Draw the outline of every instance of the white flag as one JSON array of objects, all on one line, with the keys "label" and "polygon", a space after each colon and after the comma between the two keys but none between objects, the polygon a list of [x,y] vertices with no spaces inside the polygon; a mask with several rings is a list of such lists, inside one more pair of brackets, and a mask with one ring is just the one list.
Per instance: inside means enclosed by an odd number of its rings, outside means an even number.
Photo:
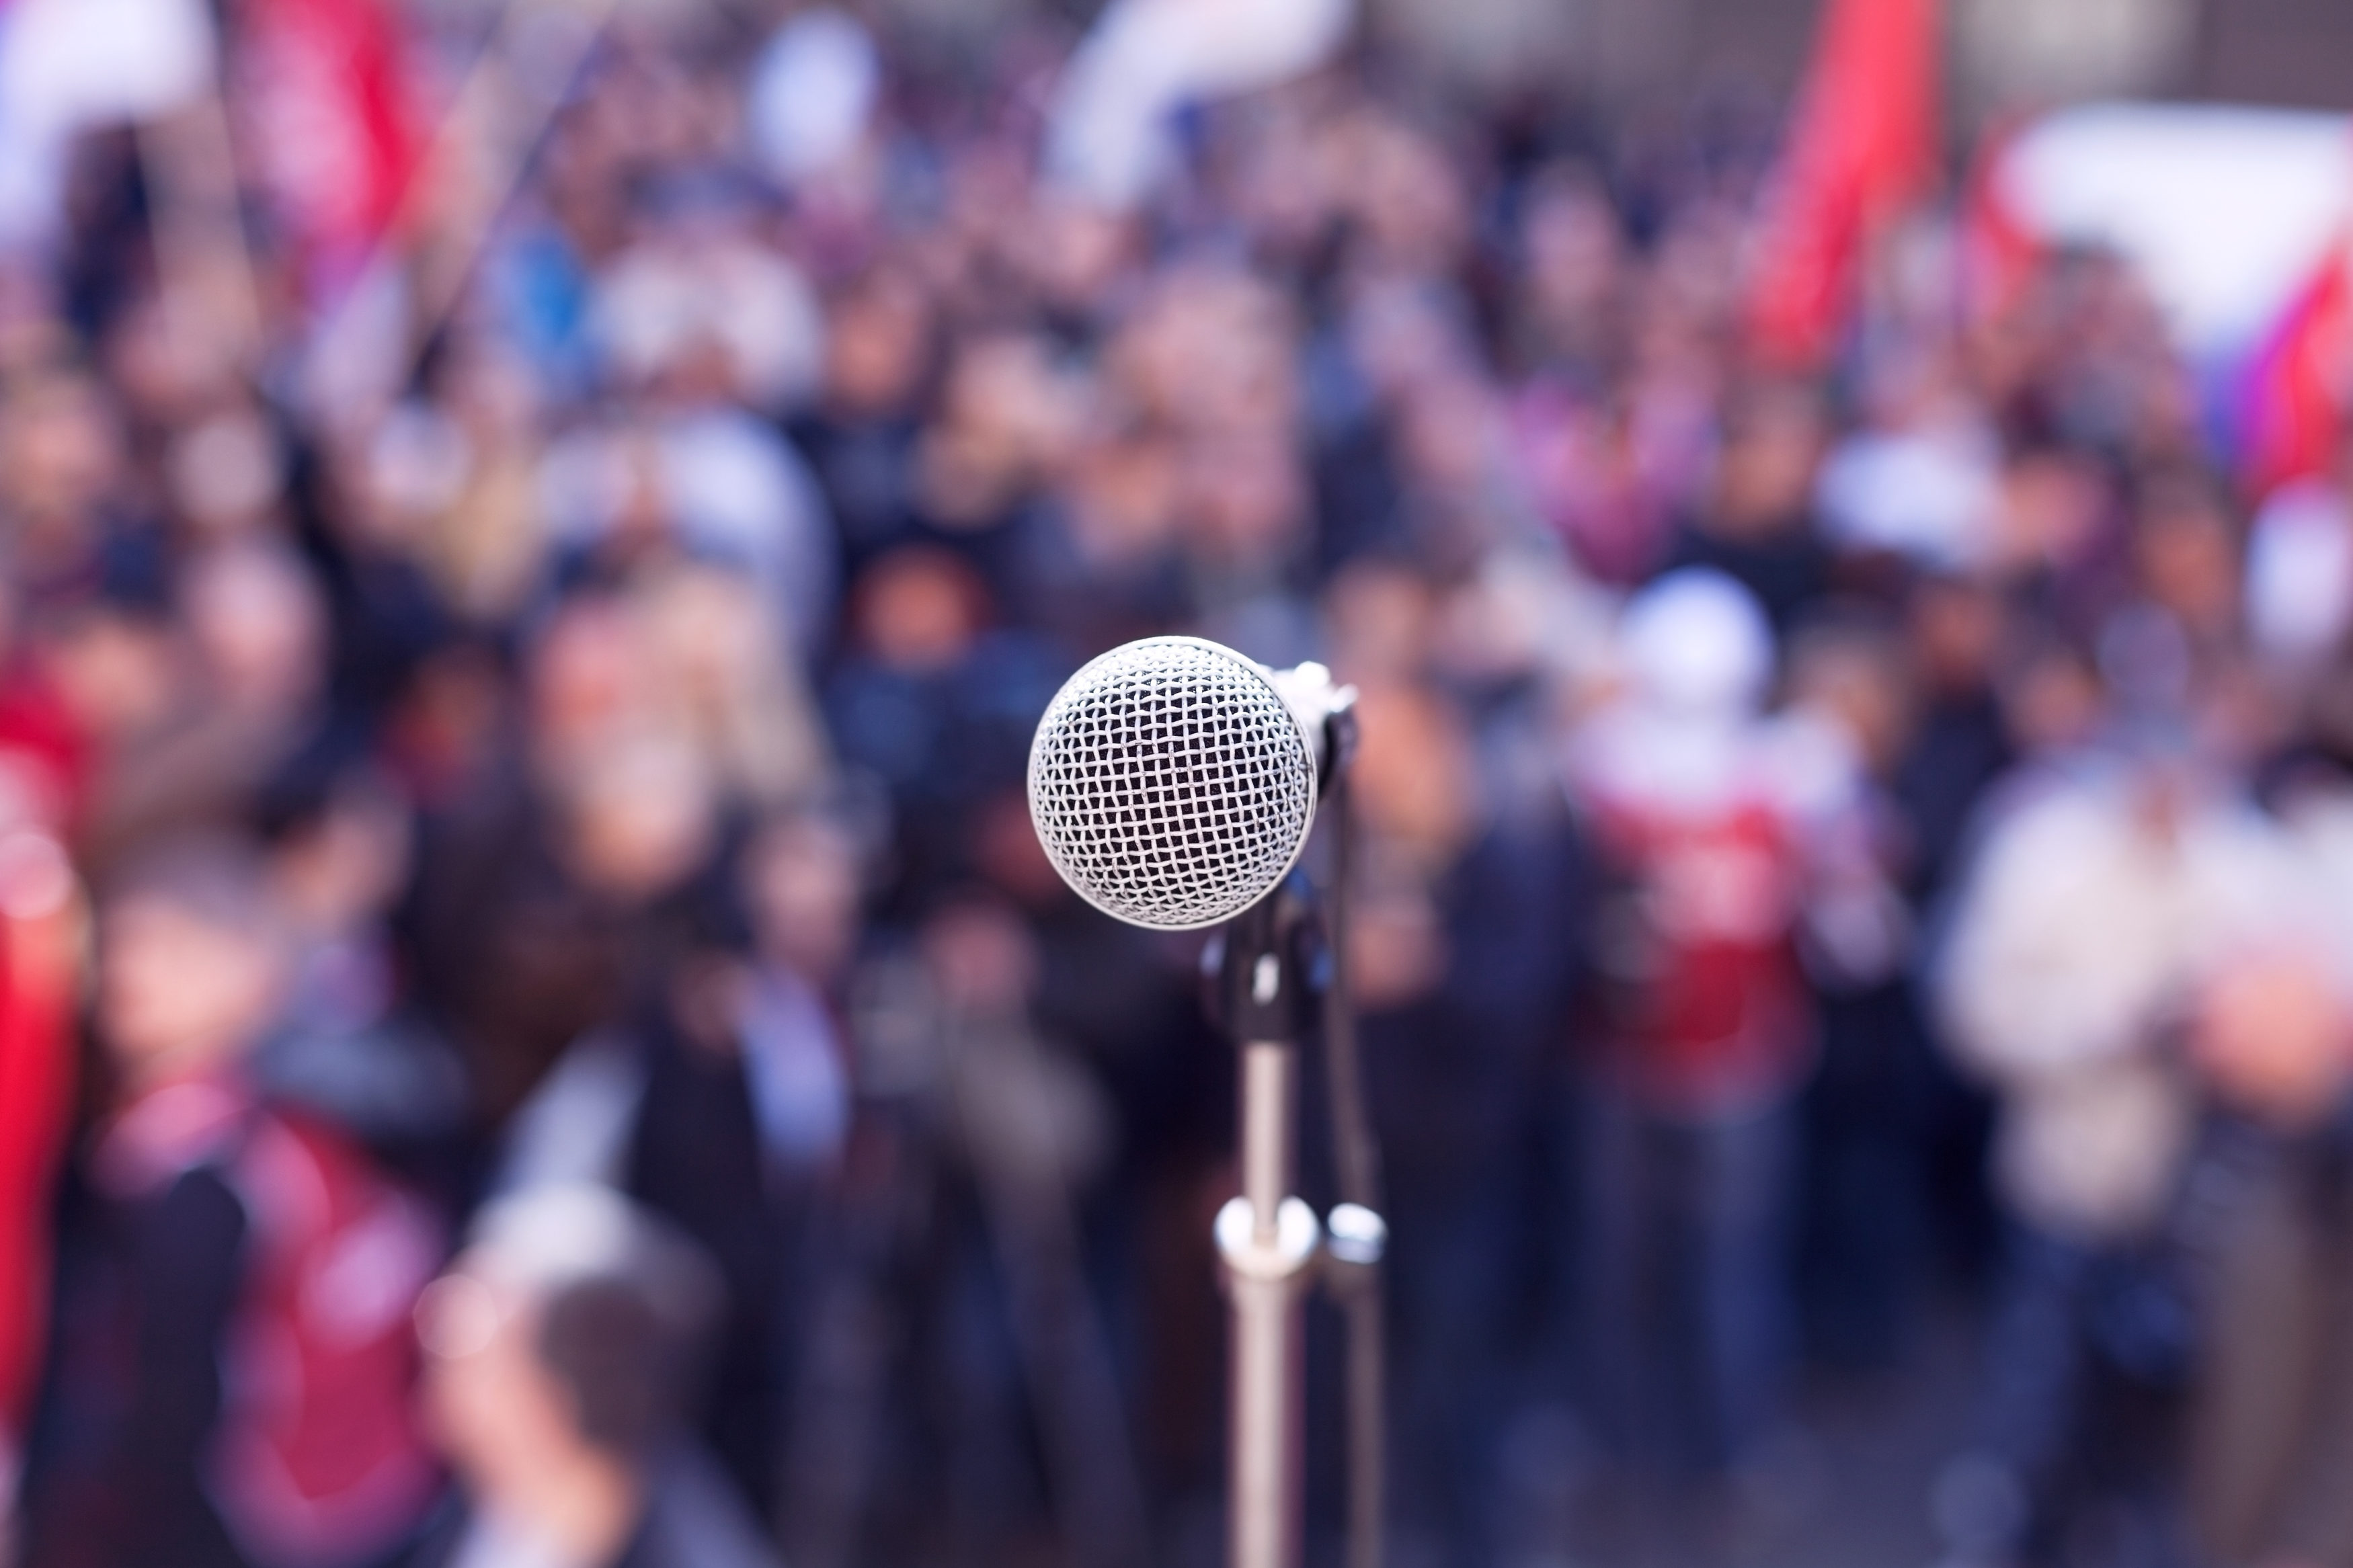
[{"label": "white flag", "polygon": [[1171,119],[1181,107],[1278,85],[1313,69],[1332,57],[1345,37],[1355,12],[1355,0],[1113,0],[1074,54],[1056,89],[1046,152],[1049,176],[1066,190],[1102,205],[1124,208],[1143,199],[1174,161]]},{"label": "white flag", "polygon": [[0,10],[0,240],[38,239],[51,233],[58,220],[64,156],[74,133],[108,123],[153,118],[181,107],[202,94],[216,79],[217,43],[210,13],[203,0],[17,0]]}]

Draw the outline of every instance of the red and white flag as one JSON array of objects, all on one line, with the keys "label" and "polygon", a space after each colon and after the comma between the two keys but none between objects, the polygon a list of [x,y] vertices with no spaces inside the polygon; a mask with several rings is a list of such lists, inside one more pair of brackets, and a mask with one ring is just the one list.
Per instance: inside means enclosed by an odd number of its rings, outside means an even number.
[{"label": "red and white flag", "polygon": [[1831,351],[1853,298],[1858,263],[1871,237],[1934,180],[1936,161],[1938,15],[1936,0],[1828,0],[1810,64],[1778,166],[1768,189],[1768,210],[1746,304],[1755,348],[1769,362],[1794,367],[1816,365]]},{"label": "red and white flag", "polygon": [[350,280],[388,229],[403,203],[424,147],[395,8],[385,0],[244,0],[238,10],[248,75],[244,83],[249,142],[315,286],[331,289]]}]

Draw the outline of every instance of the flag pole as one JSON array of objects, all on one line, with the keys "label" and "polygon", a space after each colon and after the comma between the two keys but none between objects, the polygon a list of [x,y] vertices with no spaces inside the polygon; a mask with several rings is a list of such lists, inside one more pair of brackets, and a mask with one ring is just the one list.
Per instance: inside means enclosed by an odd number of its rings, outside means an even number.
[{"label": "flag pole", "polygon": [[[507,0],[497,24],[464,78],[411,177],[393,218],[377,237],[367,259],[325,316],[311,350],[305,378],[321,390],[344,384],[326,369],[349,356],[379,324],[383,300],[405,285],[408,293],[405,341],[380,370],[384,384],[372,390],[385,395],[406,383],[424,346],[455,312],[499,219],[522,183],[531,157],[616,10],[619,0]],[[470,203],[439,234],[438,252],[427,266],[413,267],[407,240],[420,227],[439,187],[480,148],[480,199]],[[558,85],[536,99],[515,134],[500,141],[480,129],[496,123],[496,110],[514,100],[514,66],[527,47],[537,55],[533,75]],[[561,10],[577,19],[565,48],[550,51],[542,36],[524,41],[525,28],[542,15]]]}]

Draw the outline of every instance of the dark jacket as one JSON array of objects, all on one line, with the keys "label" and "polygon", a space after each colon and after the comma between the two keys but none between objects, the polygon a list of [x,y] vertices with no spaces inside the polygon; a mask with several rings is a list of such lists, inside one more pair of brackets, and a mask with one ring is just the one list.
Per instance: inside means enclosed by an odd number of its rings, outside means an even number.
[{"label": "dark jacket", "polygon": [[[654,1463],[648,1507],[622,1553],[600,1568],[778,1568],[778,1560],[717,1465],[699,1450],[681,1447]],[[449,1568],[461,1563],[475,1523],[474,1514],[461,1502],[456,1502],[433,1524],[405,1568]]]},{"label": "dark jacket", "polygon": [[2209,1559],[2223,1568],[2287,1560],[2335,1568],[2353,1568],[2353,1135],[2341,1129],[2294,1140],[2226,1123],[2211,1130],[2192,1173],[2189,1216],[2197,1269],[2202,1346],[2190,1414],[2189,1497],[2193,1525]]}]

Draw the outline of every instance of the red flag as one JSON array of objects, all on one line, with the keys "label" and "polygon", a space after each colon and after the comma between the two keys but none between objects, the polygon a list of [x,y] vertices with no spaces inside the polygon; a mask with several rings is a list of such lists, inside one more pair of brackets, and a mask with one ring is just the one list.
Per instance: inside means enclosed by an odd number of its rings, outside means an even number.
[{"label": "red flag", "polygon": [[1788,365],[1817,364],[1831,350],[1851,299],[1858,256],[1873,231],[1933,178],[1936,155],[1938,19],[1936,0],[1828,0],[1814,54],[1768,198],[1769,205],[1748,305],[1753,339],[1763,356]]},{"label": "red flag", "polygon": [[2284,482],[2327,472],[2334,464],[2344,420],[2353,355],[2353,281],[2348,281],[2347,244],[2342,238],[2331,245],[2275,328],[2247,364],[2240,418],[2242,469],[2251,492],[2258,499]]},{"label": "red flag", "polygon": [[77,919],[71,874],[55,840],[19,829],[0,844],[0,1457],[26,1415],[45,1338],[49,1273],[47,1219],[51,1184],[66,1134],[72,1094]]},{"label": "red flag", "polygon": [[247,107],[265,175],[316,284],[347,281],[393,223],[423,152],[394,9],[385,0],[245,0],[241,8],[250,77]]},{"label": "red flag", "polygon": [[49,1222],[53,1181],[68,1134],[73,1089],[80,914],[72,871],[61,846],[78,812],[87,775],[87,743],[47,681],[21,667],[0,673],[0,795],[11,796],[15,809],[0,821],[0,1469],[4,1469],[12,1436],[20,1436],[43,1351],[48,1303]]}]

